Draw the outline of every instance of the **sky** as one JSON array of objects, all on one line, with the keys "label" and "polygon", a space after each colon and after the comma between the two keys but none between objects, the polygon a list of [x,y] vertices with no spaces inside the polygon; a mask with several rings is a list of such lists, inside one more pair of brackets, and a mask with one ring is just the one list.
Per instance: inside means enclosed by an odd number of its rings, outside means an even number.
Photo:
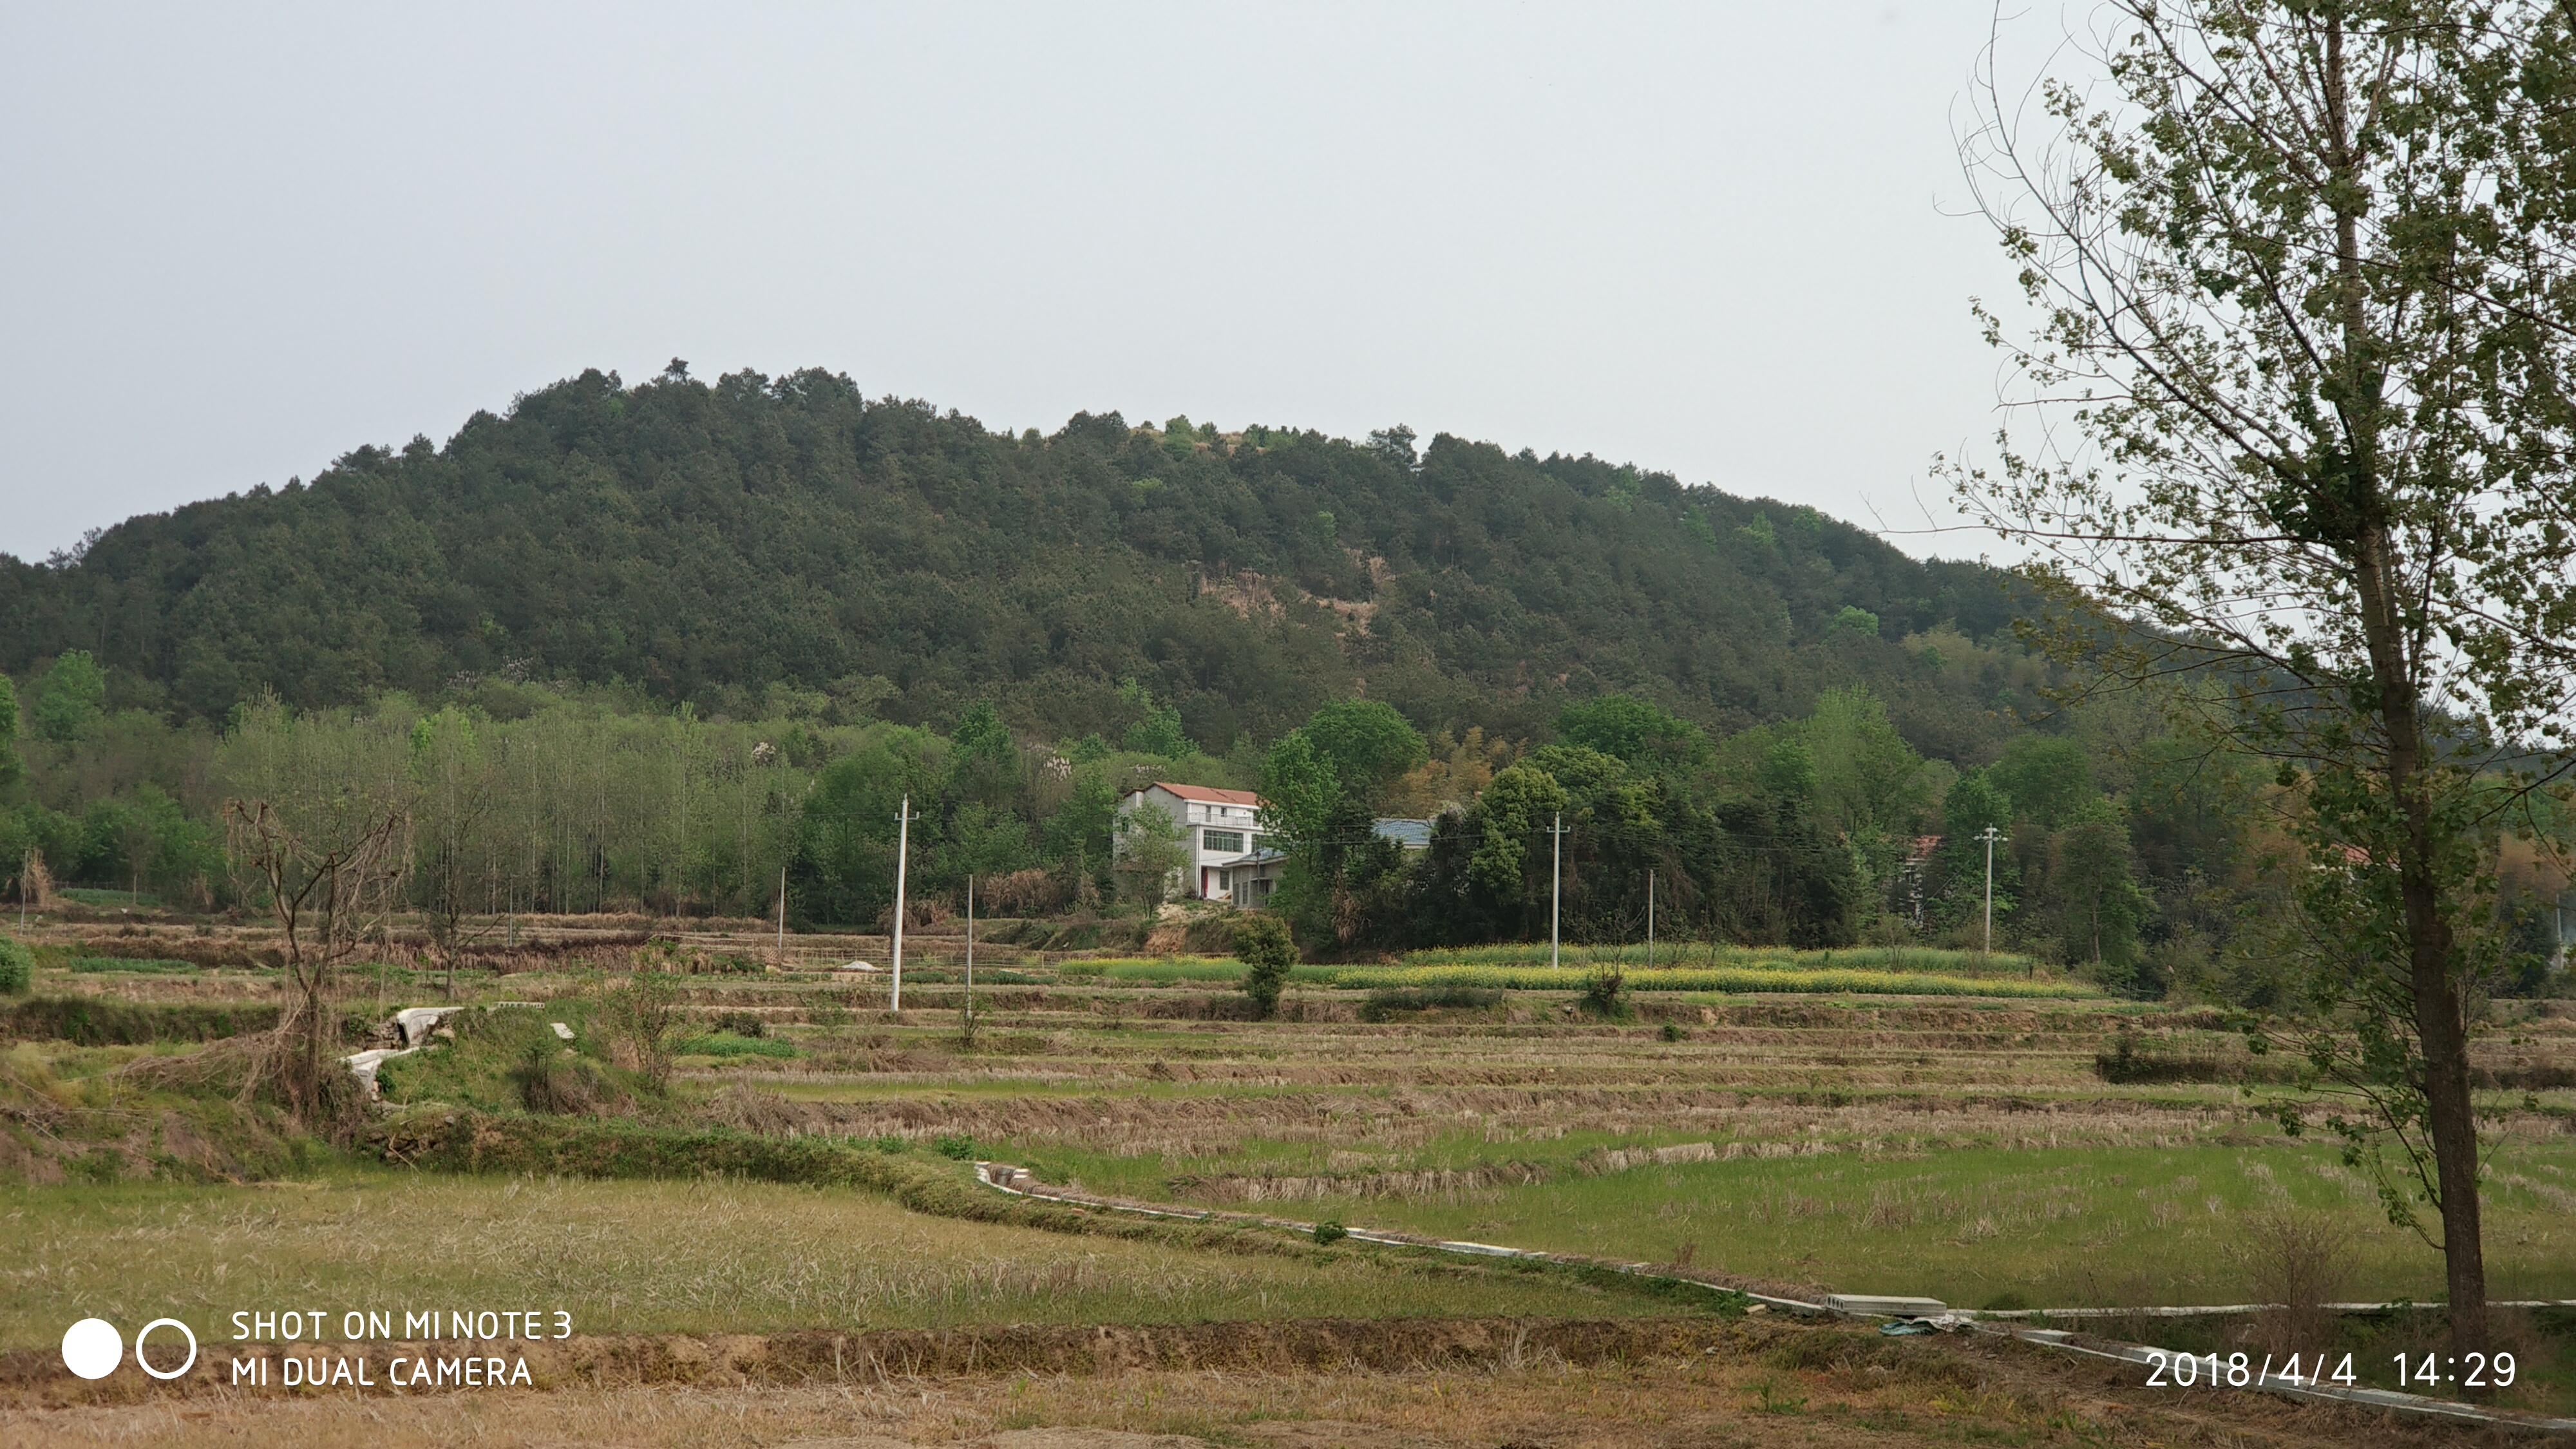
[{"label": "sky", "polygon": [[[1993,434],[1999,370],[1968,309],[2012,286],[1990,225],[1970,210],[1954,142],[1992,3],[1703,4],[1213,5],[5,7],[0,23],[0,551],[36,560],[126,516],[313,473],[357,446],[449,437],[471,413],[595,366],[640,383],[678,356],[699,376],[817,366],[1002,427],[1053,430],[1077,409],[1362,434],[1388,425],[1626,462],[1884,527],[1909,553],[1977,554],[1976,536],[1911,533],[1948,516],[1927,465]],[[2015,12],[2011,35],[2053,39],[2056,13]]]}]

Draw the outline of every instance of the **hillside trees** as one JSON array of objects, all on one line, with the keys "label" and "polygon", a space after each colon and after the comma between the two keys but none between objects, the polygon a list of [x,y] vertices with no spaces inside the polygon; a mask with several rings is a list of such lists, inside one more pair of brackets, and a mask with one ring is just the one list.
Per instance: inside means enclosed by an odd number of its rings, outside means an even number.
[{"label": "hillside trees", "polygon": [[[1869,682],[1909,731],[1953,731],[1972,750],[2002,681],[1926,662],[1918,638],[1948,626],[1981,641],[2006,628],[2016,607],[2004,576],[1978,565],[1916,561],[1813,511],[1742,499],[1587,457],[1519,455],[1445,435],[1397,449],[1288,429],[1140,429],[1115,414],[1077,415],[1051,437],[1001,434],[918,402],[867,398],[850,379],[820,372],[625,382],[594,371],[525,394],[503,415],[475,414],[444,443],[354,449],[315,476],[109,527],[75,560],[33,565],[0,558],[0,668],[23,678],[86,649],[116,698],[214,725],[265,690],[296,709],[365,708],[390,691],[436,705],[554,685],[621,688],[713,718],[759,718],[782,689],[826,702],[831,724],[945,725],[981,699],[1035,738],[1102,740],[1160,757],[1273,740],[1326,702],[1365,693],[1427,729],[1537,737],[1565,704],[1627,689],[1716,734],[1776,718],[1832,683]],[[1847,606],[1879,618],[1876,637],[1826,636]]]},{"label": "hillside trees", "polygon": [[2025,136],[1992,88],[1968,157],[2037,323],[2024,343],[1999,313],[1984,318],[2047,422],[2006,435],[1994,467],[1953,474],[1962,507],[2042,560],[2036,574],[2068,604],[2151,628],[2042,631],[2061,658],[2119,681],[2159,688],[2184,726],[2270,762],[2286,825],[2305,852],[2276,945],[2306,966],[2296,1044],[2364,1113],[2350,1138],[2356,1159],[2378,1164],[2392,1215],[2413,1224],[2418,1201],[2438,1214],[2454,1351],[2486,1346],[2476,1124],[2469,1086],[2467,1001],[2497,962],[2489,863],[2515,808],[2567,758],[2569,665],[2576,662],[2576,535],[2566,480],[2576,459],[2576,417],[2564,390],[2576,357],[2576,261],[2565,241],[2576,204],[2563,161],[2575,139],[2569,13],[2562,7],[2453,0],[2119,0],[2097,83],[2052,83],[2042,91],[2049,132]]}]

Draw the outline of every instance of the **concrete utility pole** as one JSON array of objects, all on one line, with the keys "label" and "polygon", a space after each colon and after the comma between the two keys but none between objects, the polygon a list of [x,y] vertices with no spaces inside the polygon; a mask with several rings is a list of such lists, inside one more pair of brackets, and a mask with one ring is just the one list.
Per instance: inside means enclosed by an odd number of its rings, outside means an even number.
[{"label": "concrete utility pole", "polygon": [[899,835],[897,873],[897,891],[891,941],[891,980],[890,1011],[899,1014],[901,1007],[901,992],[904,920],[906,909],[906,880],[908,856],[909,797],[905,794],[899,812]]},{"label": "concrete utility pole", "polygon": [[971,1036],[974,1009],[972,991],[973,977],[974,915],[974,877],[970,872],[966,881],[965,974],[965,995],[964,1012],[967,1029]]},{"label": "concrete utility pole", "polygon": [[1551,946],[1551,969],[1559,967],[1559,928],[1562,870],[1562,836],[1564,832],[1561,812],[1557,812],[1551,829],[1552,839]]},{"label": "concrete utility pole", "polygon": [[780,872],[777,918],[777,952],[780,969],[784,970],[786,966],[786,959],[784,951],[784,911],[787,870],[783,865]]},{"label": "concrete utility pole", "polygon": [[1985,843],[1984,954],[1991,955],[1992,917],[1992,871],[1994,846],[2000,842],[2008,842],[2010,837],[2001,835],[1991,823],[1975,838]]},{"label": "concrete utility pole", "polygon": [[1649,889],[1647,906],[1646,941],[1647,946],[1646,967],[1651,970],[1654,962],[1655,896],[1656,872],[1650,868],[1648,880]]}]

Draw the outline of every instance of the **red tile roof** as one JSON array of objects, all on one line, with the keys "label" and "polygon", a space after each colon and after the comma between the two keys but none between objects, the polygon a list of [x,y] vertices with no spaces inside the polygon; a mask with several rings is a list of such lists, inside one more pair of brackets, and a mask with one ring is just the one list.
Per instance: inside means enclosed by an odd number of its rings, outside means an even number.
[{"label": "red tile roof", "polygon": [[1153,786],[1188,801],[1258,808],[1263,803],[1256,793],[1179,784],[1157,781]]}]

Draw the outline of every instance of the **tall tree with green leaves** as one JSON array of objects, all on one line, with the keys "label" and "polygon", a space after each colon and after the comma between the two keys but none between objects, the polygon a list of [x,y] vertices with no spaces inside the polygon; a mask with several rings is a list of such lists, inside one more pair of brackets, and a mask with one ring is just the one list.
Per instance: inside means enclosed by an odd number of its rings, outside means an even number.
[{"label": "tall tree with green leaves", "polygon": [[1429,758],[1424,736],[1393,707],[1379,700],[1349,699],[1332,701],[1320,707],[1296,730],[1311,746],[1316,756],[1330,764],[1343,792],[1364,811],[1388,785]]},{"label": "tall tree with green leaves", "polygon": [[60,744],[74,743],[92,731],[103,716],[107,700],[105,677],[88,650],[72,649],[60,654],[44,675],[34,713],[35,730],[43,739]]},{"label": "tall tree with green leaves", "polygon": [[1277,744],[1263,762],[1261,826],[1292,856],[1270,904],[1310,941],[1330,940],[1346,948],[1370,932],[1370,917],[1386,905],[1376,887],[1402,866],[1401,850],[1373,834],[1375,805],[1391,784],[1429,758],[1427,742],[1399,711],[1380,701],[1355,699],[1327,702]]},{"label": "tall tree with green leaves", "polygon": [[2319,1070],[2366,1108],[2347,1136],[2356,1159],[2377,1163],[2391,1214],[2413,1225],[2418,1201],[2438,1213],[2455,1351],[2482,1349],[2488,1332],[2466,1006],[2494,953],[2485,869],[2495,830],[2548,779],[2525,762],[2568,759],[2570,666],[2576,664],[2576,416],[2567,379],[2576,376],[2576,189],[2564,159],[2576,145],[2576,48],[2566,7],[2481,0],[2111,0],[2092,77],[2046,83],[2036,114],[1989,76],[1966,157],[2034,320],[1980,308],[1987,333],[2018,365],[2035,427],[2008,427],[1993,465],[1951,472],[1968,515],[2029,553],[2074,620],[2044,641],[2064,657],[2133,685],[2202,681],[2168,698],[2182,720],[2269,760],[2306,862],[2291,939],[2307,963],[2308,1028],[2291,1030]]}]

